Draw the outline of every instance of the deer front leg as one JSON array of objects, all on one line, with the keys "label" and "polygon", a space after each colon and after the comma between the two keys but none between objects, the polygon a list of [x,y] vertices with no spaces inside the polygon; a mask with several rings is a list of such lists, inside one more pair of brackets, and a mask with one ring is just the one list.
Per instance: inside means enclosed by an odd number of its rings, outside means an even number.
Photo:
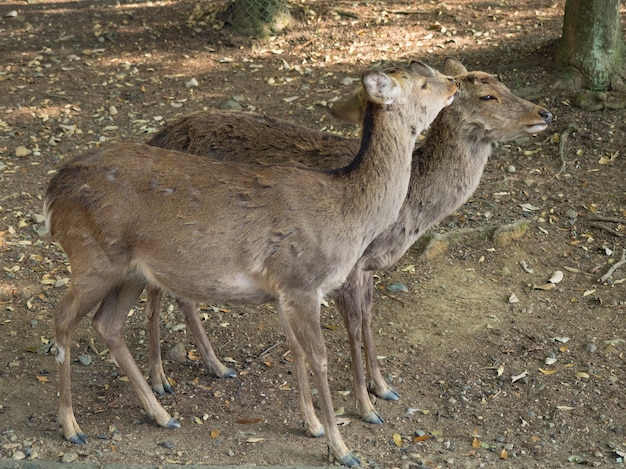
[{"label": "deer front leg", "polygon": [[192,335],[195,344],[198,348],[201,356],[205,364],[214,375],[220,378],[234,378],[238,375],[234,370],[227,367],[218,359],[208,339],[196,310],[195,304],[187,301],[177,300],[179,306],[183,312],[186,324]]},{"label": "deer front leg", "polygon": [[[304,353],[309,362],[314,373],[323,416],[325,434],[333,456],[342,464],[349,467],[360,465],[360,460],[349,451],[342,438],[337,426],[327,375],[327,360],[326,349],[320,325],[320,306],[321,294],[313,294],[309,292],[293,292],[288,297],[284,295],[280,298],[278,310],[283,324],[288,324],[286,332],[294,343],[290,343],[295,363],[302,359],[299,354]],[[298,388],[299,393],[308,392],[310,390]]]},{"label": "deer front leg", "polygon": [[131,355],[123,337],[123,329],[128,310],[134,305],[144,287],[144,283],[134,282],[128,282],[122,286],[114,288],[104,299],[95,314],[92,322],[96,330],[100,333],[112,356],[116,362],[128,377],[147,414],[153,418],[161,426],[167,428],[180,428],[180,423],[172,418],[169,414],[158,402]]},{"label": "deer front leg", "polygon": [[170,384],[165,373],[161,357],[160,338],[160,307],[162,295],[162,291],[158,288],[153,286],[146,286],[146,307],[145,307],[148,323],[149,353],[149,373],[152,390],[160,396],[167,394],[173,394],[174,390]]}]

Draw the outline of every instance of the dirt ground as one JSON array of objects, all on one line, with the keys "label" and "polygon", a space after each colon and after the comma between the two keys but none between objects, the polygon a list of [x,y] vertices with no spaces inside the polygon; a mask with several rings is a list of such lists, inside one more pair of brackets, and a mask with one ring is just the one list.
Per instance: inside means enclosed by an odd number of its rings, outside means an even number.
[{"label": "dirt ground", "polygon": [[[622,467],[626,443],[626,282],[626,268],[619,268],[605,281],[599,280],[622,256],[626,247],[625,124],[623,109],[586,113],[571,106],[572,94],[550,88],[557,78],[553,56],[562,23],[564,0],[357,2],[306,0],[291,3],[295,24],[283,35],[262,40],[244,38],[196,13],[208,5],[193,0],[135,1],[4,0],[0,5],[0,388],[0,458],[104,463],[299,465],[328,464],[325,441],[306,437],[301,427],[288,351],[272,306],[245,309],[203,304],[200,313],[218,355],[240,374],[233,380],[214,379],[196,358],[194,346],[171,299],[162,312],[163,351],[182,343],[190,359],[164,362],[176,392],[160,401],[183,424],[180,430],[163,430],[146,418],[135,395],[86,320],[74,336],[73,363],[74,409],[90,443],[80,448],[63,440],[56,419],[57,368],[50,350],[53,333],[51,310],[65,291],[70,274],[62,254],[44,232],[41,200],[51,173],[73,154],[108,141],[142,141],[163,124],[182,114],[207,108],[235,108],[261,112],[322,130],[356,134],[359,130],[329,116],[328,105],[351,91],[362,70],[382,62],[419,59],[437,67],[448,54],[460,58],[468,68],[497,74],[511,89],[553,111],[554,121],[543,135],[496,147],[475,196],[433,231],[459,234],[435,256],[423,255],[420,242],[393,268],[377,275],[375,326],[383,371],[402,398],[397,402],[375,401],[387,423],[376,427],[359,420],[351,387],[348,347],[343,323],[332,304],[322,309],[333,397],[347,445],[370,467],[465,467],[550,468],[581,463],[599,467]],[[140,367],[147,368],[147,343],[143,305],[139,303],[127,322],[126,337]],[[528,220],[527,234],[505,247],[476,232],[479,228],[500,226]],[[557,270],[564,280],[540,290]]]}]

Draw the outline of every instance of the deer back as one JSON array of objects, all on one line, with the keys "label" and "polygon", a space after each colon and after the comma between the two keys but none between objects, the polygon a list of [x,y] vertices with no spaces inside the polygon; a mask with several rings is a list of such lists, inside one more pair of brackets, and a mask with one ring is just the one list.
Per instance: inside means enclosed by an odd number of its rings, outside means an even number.
[{"label": "deer back", "polygon": [[283,120],[253,113],[215,110],[208,110],[186,115],[163,127],[146,142],[148,145],[195,154],[225,161],[240,162],[256,162],[266,164],[296,162],[311,167],[328,169],[346,166],[353,160],[359,148],[359,141],[326,132],[321,132]]}]

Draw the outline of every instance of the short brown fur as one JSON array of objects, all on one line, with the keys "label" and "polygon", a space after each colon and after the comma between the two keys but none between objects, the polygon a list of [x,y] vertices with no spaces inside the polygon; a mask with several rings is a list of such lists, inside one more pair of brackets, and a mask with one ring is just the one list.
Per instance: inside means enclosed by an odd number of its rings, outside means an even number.
[{"label": "short brown fur", "polygon": [[[368,98],[360,150],[348,166],[334,171],[317,171],[295,165],[251,165],[219,161],[139,144],[114,144],[87,152],[64,166],[51,180],[45,199],[46,222],[54,239],[64,248],[73,271],[68,291],[53,312],[59,364],[59,417],[66,439],[81,445],[86,439],[74,417],[71,396],[70,362],[71,336],[76,325],[92,309],[97,308],[92,323],[133,386],[147,413],[165,428],[180,426],[155,399],[123,340],[125,317],[147,283],[161,287],[186,303],[201,301],[260,303],[275,300],[282,325],[292,351],[299,391],[300,409],[308,431],[314,435],[325,434],[334,457],[348,467],[361,463],[346,447],[337,428],[328,384],[326,351],[320,328],[320,303],[322,295],[340,286],[371,241],[396,219],[408,188],[411,156],[417,133],[428,125],[441,108],[449,104],[456,89],[452,81],[437,75],[423,64],[413,64],[412,70],[396,69],[384,72],[367,72],[362,79]],[[305,359],[311,364],[319,393],[324,425],[316,417],[310,397]]]}]

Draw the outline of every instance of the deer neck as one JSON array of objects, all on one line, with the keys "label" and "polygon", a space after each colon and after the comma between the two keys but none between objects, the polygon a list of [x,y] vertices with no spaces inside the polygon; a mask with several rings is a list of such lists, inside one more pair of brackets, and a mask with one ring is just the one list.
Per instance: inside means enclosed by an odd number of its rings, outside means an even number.
[{"label": "deer neck", "polygon": [[459,114],[455,112],[452,105],[441,112],[433,123],[422,145],[414,151],[412,160],[411,177],[407,194],[396,221],[369,245],[361,261],[362,267],[366,270],[377,270],[385,268],[397,261],[412,244],[426,231],[442,219],[455,211],[467,201],[478,185],[491,150],[491,143],[482,138],[478,138],[474,127],[459,120]]},{"label": "deer neck", "polygon": [[491,141],[485,138],[477,131],[475,123],[466,121],[461,118],[462,114],[451,107],[443,111],[433,124],[423,144],[414,154],[412,169],[412,181],[407,198],[407,209],[412,211],[421,232],[429,228],[435,223],[456,210],[467,201],[478,185],[491,151]]},{"label": "deer neck", "polygon": [[[366,109],[363,125],[360,148],[354,160],[347,166],[335,172],[348,180],[344,203],[346,211],[354,211],[356,204],[382,223],[389,225],[396,217],[408,189],[412,153],[417,135],[416,127],[410,124],[411,120],[402,109],[389,110],[370,103]],[[368,198],[362,195],[370,194]]]}]

